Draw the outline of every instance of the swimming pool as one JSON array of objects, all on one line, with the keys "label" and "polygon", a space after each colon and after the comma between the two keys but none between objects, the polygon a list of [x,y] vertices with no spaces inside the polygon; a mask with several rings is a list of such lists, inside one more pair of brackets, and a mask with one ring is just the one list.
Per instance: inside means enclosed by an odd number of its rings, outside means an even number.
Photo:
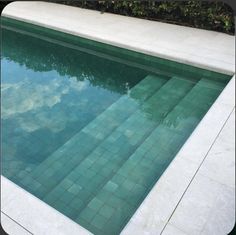
[{"label": "swimming pool", "polygon": [[27,24],[5,19],[3,27],[2,82],[2,132],[3,174],[7,177],[95,234],[118,234],[140,204],[222,90],[229,80],[228,76],[156,58],[67,35]]}]

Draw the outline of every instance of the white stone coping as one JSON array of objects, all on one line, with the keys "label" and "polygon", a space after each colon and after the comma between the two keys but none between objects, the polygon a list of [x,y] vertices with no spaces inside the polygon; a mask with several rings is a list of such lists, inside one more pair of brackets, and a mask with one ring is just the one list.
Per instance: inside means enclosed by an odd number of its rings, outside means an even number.
[{"label": "white stone coping", "polygon": [[[15,2],[8,5],[3,11],[2,15],[66,32],[103,42],[170,59],[229,74],[234,74],[234,37],[225,34],[172,25],[109,14],[103,14],[93,11],[41,2]],[[187,232],[182,230],[180,221],[175,222],[175,215],[183,206],[186,192],[194,192],[191,187],[208,154],[215,143],[234,108],[235,78],[234,76],[174,159],[123,230],[122,234],[130,235],[135,234],[166,234],[193,234],[190,227]],[[89,232],[59,212],[16,185],[2,176],[2,212],[9,218],[15,222],[15,226],[20,223],[19,231],[28,231],[34,234],[90,234]],[[7,223],[4,224],[2,218],[2,224],[7,231]],[[235,150],[230,150],[231,155]],[[195,198],[200,199],[197,194]],[[226,171],[222,171],[223,176]]]},{"label": "white stone coping", "polygon": [[36,1],[37,2],[29,1],[19,1],[8,4],[3,10],[2,15],[7,17],[21,20],[27,22],[32,23],[75,35],[106,43],[120,47],[137,51],[147,54],[176,61],[195,66],[220,72],[231,75],[235,74],[235,40],[234,36],[229,35],[222,33],[169,24],[129,17],[106,13],[101,14],[100,12],[52,3]]}]

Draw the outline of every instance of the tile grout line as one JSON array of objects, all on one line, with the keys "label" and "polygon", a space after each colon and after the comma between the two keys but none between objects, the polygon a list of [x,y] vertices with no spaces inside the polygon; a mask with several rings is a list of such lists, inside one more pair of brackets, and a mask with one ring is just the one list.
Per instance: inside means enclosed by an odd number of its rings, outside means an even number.
[{"label": "tile grout line", "polygon": [[160,233],[160,235],[163,233],[170,220],[178,207],[183,198],[191,184],[198,172],[205,160],[209,153],[219,136],[225,126],[231,115],[234,111],[235,110],[235,106],[234,106],[226,120],[221,128],[219,132],[213,141],[213,142],[210,146],[210,147],[205,155],[203,159],[193,176],[188,185],[184,191],[182,195],[174,209],[168,219]]},{"label": "tile grout line", "polygon": [[[2,213],[11,220],[22,228],[29,233],[33,235],[33,233],[31,232],[26,228],[15,220],[8,215],[4,212],[1,210],[1,214]],[[1,224],[2,226],[2,222],[1,220]]]}]

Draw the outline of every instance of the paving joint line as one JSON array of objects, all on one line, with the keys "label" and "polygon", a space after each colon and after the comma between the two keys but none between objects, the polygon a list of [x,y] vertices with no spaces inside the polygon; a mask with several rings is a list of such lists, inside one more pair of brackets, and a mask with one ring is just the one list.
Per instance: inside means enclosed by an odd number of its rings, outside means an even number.
[{"label": "paving joint line", "polygon": [[24,230],[33,235],[33,233],[31,232],[26,228],[15,220],[8,215],[4,212],[1,210],[1,214],[2,213],[11,220],[18,225],[24,229]]}]

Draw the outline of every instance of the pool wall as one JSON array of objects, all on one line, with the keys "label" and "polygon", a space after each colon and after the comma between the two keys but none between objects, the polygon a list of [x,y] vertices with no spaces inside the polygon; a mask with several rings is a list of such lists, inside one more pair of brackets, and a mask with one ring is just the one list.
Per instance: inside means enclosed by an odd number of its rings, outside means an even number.
[{"label": "pool wall", "polygon": [[[123,230],[121,234],[191,234],[194,230],[197,235],[202,231],[209,231],[211,224],[218,224],[224,217],[223,232],[227,233],[232,229],[234,222],[234,210],[228,210],[220,215],[215,203],[222,205],[221,201],[227,201],[221,211],[230,208],[234,208],[234,163],[234,115],[235,77],[233,77],[167,169],[153,188],[129,222]],[[233,76],[235,72],[234,51],[234,37],[225,34],[150,21],[115,15],[60,5],[41,2],[15,2],[8,5],[1,15],[53,29],[144,53],[227,74]],[[75,234],[90,234],[89,232],[35,197],[2,176],[2,213],[15,224],[17,230],[23,229],[22,234]],[[228,158],[215,159],[211,161],[224,161],[217,165],[223,179],[219,179],[209,168],[204,174],[204,167],[207,168],[207,162],[214,155],[214,149],[222,145],[221,153]],[[195,193],[194,188],[203,183],[210,192],[216,192],[222,196],[218,201],[212,197],[203,198]],[[2,224],[6,231],[10,221],[2,218]],[[190,211],[192,215],[187,225],[183,220]],[[221,135],[233,138],[227,138],[227,145],[221,142]],[[213,219],[209,220],[209,213],[213,214]],[[194,209],[200,204],[199,211]],[[203,205],[198,201],[204,201]],[[16,199],[15,195],[20,195]],[[233,127],[228,128],[229,124]],[[201,218],[198,222],[197,217]]]}]

